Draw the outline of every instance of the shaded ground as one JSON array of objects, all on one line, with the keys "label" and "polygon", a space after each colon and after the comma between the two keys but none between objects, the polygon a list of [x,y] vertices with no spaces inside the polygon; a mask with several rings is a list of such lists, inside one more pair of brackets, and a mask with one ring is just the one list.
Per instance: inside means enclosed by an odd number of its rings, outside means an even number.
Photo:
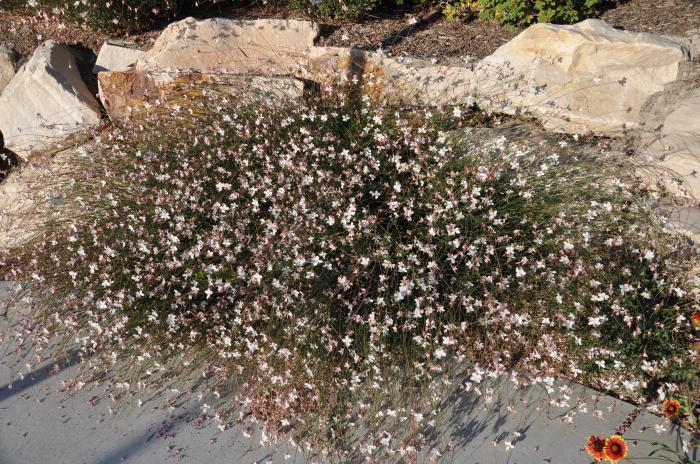
[{"label": "shaded ground", "polygon": [[20,65],[26,62],[40,44],[49,39],[71,45],[80,45],[94,51],[98,51],[106,37],[103,33],[93,31],[69,22],[64,22],[53,20],[44,20],[6,12],[0,12],[0,43],[11,44],[20,55]]},{"label": "shaded ground", "polygon": [[650,32],[668,35],[683,35],[692,30],[700,29],[700,0],[629,0],[620,3],[605,13],[600,17],[614,27],[618,27],[633,31]]},{"label": "shaded ground", "polygon": [[[357,22],[332,22],[324,25],[319,45],[354,47],[374,50],[381,48],[388,54],[432,58],[482,59],[516,34],[507,31],[499,25],[485,22],[478,19],[447,20],[438,13],[422,8],[397,13],[373,15]],[[623,29],[671,35],[684,35],[694,30],[700,31],[700,0],[626,0],[615,4],[600,17],[613,26]],[[49,38],[72,45],[78,44],[97,53],[107,35],[75,24],[48,19],[31,18],[13,13],[0,12],[0,43],[12,43],[21,55],[21,63],[25,62],[38,45]],[[230,7],[223,10],[215,8],[196,12],[197,16],[221,16],[238,19],[283,18],[312,19],[303,14],[285,7],[260,4],[253,7]],[[160,29],[129,38],[148,46],[156,38]]]},{"label": "shaded ground", "polygon": [[482,21],[478,19],[461,21],[449,20],[437,15],[420,20],[411,14],[400,18],[380,18],[369,20],[356,24],[347,24],[335,26],[330,33],[320,39],[321,45],[350,46],[373,50],[381,48],[390,54],[412,56],[423,58],[448,58],[446,57],[480,59],[491,54],[500,46],[516,35],[499,26]]}]

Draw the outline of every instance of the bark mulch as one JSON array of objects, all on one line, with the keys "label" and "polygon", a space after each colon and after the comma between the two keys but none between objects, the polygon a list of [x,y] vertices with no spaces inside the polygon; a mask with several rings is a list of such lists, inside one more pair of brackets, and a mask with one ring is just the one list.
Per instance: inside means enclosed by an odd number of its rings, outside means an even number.
[{"label": "bark mulch", "polygon": [[612,26],[632,31],[649,32],[667,35],[683,36],[694,30],[700,32],[700,0],[630,0],[619,2],[616,6],[603,13],[600,18],[606,21]]}]

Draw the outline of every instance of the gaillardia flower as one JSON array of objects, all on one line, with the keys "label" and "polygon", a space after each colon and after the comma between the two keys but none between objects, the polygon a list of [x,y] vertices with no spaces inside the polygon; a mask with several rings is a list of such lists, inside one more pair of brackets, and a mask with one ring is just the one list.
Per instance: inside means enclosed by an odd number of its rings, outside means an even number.
[{"label": "gaillardia flower", "polygon": [[679,401],[675,400],[664,400],[663,405],[662,414],[667,417],[670,418],[675,416],[679,413],[681,409],[681,405]]},{"label": "gaillardia flower", "polygon": [[600,460],[604,459],[604,454],[605,440],[602,438],[594,435],[590,435],[589,440],[585,447],[589,455],[595,459]]},{"label": "gaillardia flower", "polygon": [[619,461],[627,456],[628,448],[626,442],[622,436],[618,435],[614,435],[607,439],[606,438],[604,449],[603,448],[604,459],[614,463]]},{"label": "gaillardia flower", "polygon": [[696,311],[692,314],[691,319],[692,323],[694,327],[699,328],[700,328],[700,311]]}]

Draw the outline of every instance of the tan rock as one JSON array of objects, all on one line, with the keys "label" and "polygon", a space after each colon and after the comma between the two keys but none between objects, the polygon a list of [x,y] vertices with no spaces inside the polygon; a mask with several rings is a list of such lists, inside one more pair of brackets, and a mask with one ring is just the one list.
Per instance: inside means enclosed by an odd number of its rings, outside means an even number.
[{"label": "tan rock", "polygon": [[695,207],[683,206],[670,206],[665,208],[665,212],[668,216],[668,222],[666,226],[667,230],[685,235],[693,241],[696,245],[700,245],[700,209]]},{"label": "tan rock", "polygon": [[99,123],[99,105],[83,81],[77,68],[75,60],[67,46],[56,44],[52,41],[48,41],[38,47],[31,59],[20,69],[7,86],[0,97],[0,130],[4,134],[7,147],[24,157],[32,151],[46,149],[69,136]]},{"label": "tan rock", "polygon": [[266,75],[288,75],[295,66],[304,64],[309,51],[319,32],[318,26],[314,23],[305,21],[271,19],[250,21],[216,18],[199,21],[192,18],[187,18],[181,21],[170,24],[161,34],[152,47],[136,64],[136,69],[155,69],[159,68],[209,70],[223,70],[240,74],[246,73]]},{"label": "tan rock", "polygon": [[651,95],[664,89],[665,85],[677,79],[680,64],[689,58],[687,51],[673,42],[653,34],[616,30],[600,20],[589,19],[580,23],[568,26],[541,24],[531,26],[481,62],[475,71],[476,88],[480,102],[491,109],[510,113],[527,112],[539,118],[547,128],[562,132],[575,133],[590,132],[615,136],[639,125],[641,108]]},{"label": "tan rock", "polygon": [[[696,198],[700,198],[700,88],[686,97],[679,107],[670,113],[665,119],[658,134],[646,134],[647,138],[653,137],[654,139],[645,150],[644,156],[649,163],[670,171],[669,175],[677,175],[682,182],[683,189]],[[671,184],[667,185],[673,190],[678,190],[678,187]]]},{"label": "tan rock", "polygon": [[147,70],[129,70],[122,72],[104,72],[98,74],[100,97],[107,112],[112,117],[127,117],[135,111],[138,111],[158,100],[171,100],[192,94],[201,95],[202,89],[209,88],[235,96],[240,101],[249,101],[257,99],[277,101],[302,97],[304,87],[303,82],[291,77],[248,76],[221,72],[195,72]]},{"label": "tan rock", "polygon": [[16,53],[12,48],[4,44],[0,44],[0,95],[15,74],[16,66]]},{"label": "tan rock", "polygon": [[469,102],[473,83],[473,72],[470,65],[453,65],[433,64],[428,60],[404,57],[389,57],[381,53],[340,47],[315,47],[311,52],[308,66],[304,71],[303,76],[314,81],[325,82],[331,80],[340,75],[348,77],[354,76],[376,83],[373,91],[379,91],[393,103],[399,103],[424,106],[454,105]]},{"label": "tan rock", "polygon": [[61,193],[60,184],[60,177],[68,172],[70,160],[79,155],[79,149],[73,148],[51,154],[45,153],[32,155],[29,159],[18,168],[14,169],[0,185],[0,251],[18,247],[37,236],[42,226],[52,219],[60,219],[65,203]]},{"label": "tan rock", "polygon": [[135,64],[138,60],[146,54],[145,50],[141,50],[134,44],[112,41],[106,41],[102,46],[96,60],[93,70],[94,75],[100,72],[113,71],[126,71],[130,66]]}]

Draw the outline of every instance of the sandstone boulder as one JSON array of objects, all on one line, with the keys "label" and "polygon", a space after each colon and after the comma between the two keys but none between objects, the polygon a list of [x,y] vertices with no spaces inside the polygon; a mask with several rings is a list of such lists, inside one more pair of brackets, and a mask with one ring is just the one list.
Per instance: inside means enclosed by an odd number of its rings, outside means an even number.
[{"label": "sandstone boulder", "polygon": [[81,154],[81,148],[72,148],[55,154],[43,153],[35,153],[24,163],[19,167],[14,169],[0,185],[0,248],[5,250],[18,247],[35,237],[40,229],[48,220],[60,218],[65,203],[61,193],[61,176],[68,172],[70,165],[70,161]]},{"label": "sandstone boulder", "polygon": [[135,44],[112,41],[106,41],[101,48],[95,64],[93,68],[93,74],[106,71],[124,71],[128,69],[130,65],[134,65],[140,58],[144,56],[146,52],[138,48]]},{"label": "sandstone boulder", "polygon": [[0,44],[0,95],[15,74],[16,66],[16,54],[13,48],[7,45]]},{"label": "sandstone boulder", "polygon": [[47,41],[38,47],[31,59],[17,72],[0,97],[0,130],[4,133],[6,146],[21,156],[25,156],[31,151],[44,149],[51,146],[72,134],[99,123],[99,105],[81,78],[74,58],[67,46],[56,44],[52,41]]},{"label": "sandstone boulder", "polygon": [[[700,199],[700,88],[686,96],[685,100],[663,120],[658,133],[646,134],[646,139],[653,138],[645,150],[644,155],[649,163],[671,171],[671,174],[677,175],[687,193]],[[673,189],[674,185],[669,185]]]},{"label": "sandstone boulder", "polygon": [[689,59],[688,52],[678,44],[653,34],[616,30],[600,20],[590,19],[574,25],[537,24],[530,27],[481,62],[475,70],[476,91],[482,106],[508,113],[528,112],[539,118],[547,128],[562,132],[619,135],[625,130],[637,127],[640,121],[640,109],[650,96],[664,89],[665,85],[678,79],[679,65]]},{"label": "sandstone boulder", "polygon": [[147,70],[132,70],[120,72],[101,72],[98,76],[100,97],[109,116],[113,118],[124,118],[147,107],[157,101],[170,101],[193,95],[201,95],[203,89],[211,89],[234,96],[240,102],[257,100],[279,101],[301,97],[304,89],[303,81],[290,77],[247,76],[234,73],[218,72]]},{"label": "sandstone boulder", "polygon": [[339,47],[315,47],[311,52],[308,66],[301,75],[306,78],[319,82],[329,81],[338,75],[353,76],[372,82],[373,90],[382,92],[384,97],[395,103],[424,106],[453,105],[465,103],[471,99],[474,74],[469,64],[433,64],[430,60],[404,57],[388,57],[382,53]]},{"label": "sandstone boulder", "polygon": [[670,206],[663,209],[668,218],[668,222],[666,225],[667,230],[683,234],[692,240],[695,245],[700,245],[700,211],[697,207],[683,206]]},{"label": "sandstone boulder", "polygon": [[194,69],[202,71],[224,70],[231,73],[269,75],[288,75],[294,67],[304,64],[319,30],[317,24],[305,21],[272,19],[249,21],[217,18],[198,21],[193,18],[187,18],[181,21],[170,24],[161,34],[152,47],[136,64],[136,69]]}]

